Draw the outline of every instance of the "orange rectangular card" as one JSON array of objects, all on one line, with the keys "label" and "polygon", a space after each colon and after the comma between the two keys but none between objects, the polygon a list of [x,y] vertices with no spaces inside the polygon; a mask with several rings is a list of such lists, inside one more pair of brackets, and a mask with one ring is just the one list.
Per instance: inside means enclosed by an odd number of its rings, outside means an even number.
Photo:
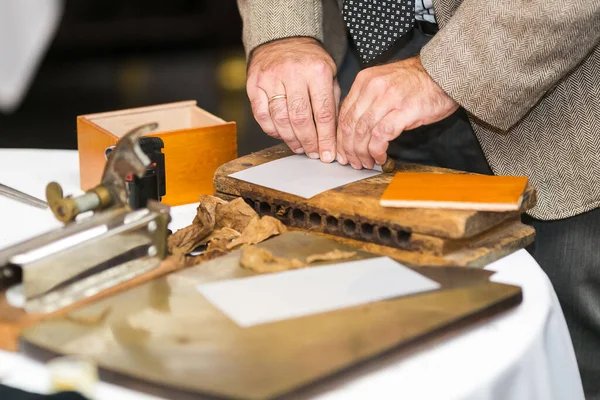
[{"label": "orange rectangular card", "polygon": [[428,208],[494,211],[514,211],[520,208],[524,191],[528,181],[528,177],[514,176],[496,176],[465,174],[447,174],[398,172],[381,197],[380,204],[385,207],[410,208]]}]

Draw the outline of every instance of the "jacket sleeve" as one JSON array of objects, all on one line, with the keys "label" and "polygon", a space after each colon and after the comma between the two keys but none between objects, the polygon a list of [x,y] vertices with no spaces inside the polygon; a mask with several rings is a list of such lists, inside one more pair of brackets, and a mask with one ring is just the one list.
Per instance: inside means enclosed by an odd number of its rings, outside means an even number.
[{"label": "jacket sleeve", "polygon": [[321,42],[323,41],[322,12],[322,0],[237,0],[238,5],[243,25],[243,41],[247,58],[254,49],[260,45],[274,40],[298,36],[314,38]]},{"label": "jacket sleeve", "polygon": [[[600,36],[600,0],[533,0],[525,1],[503,0],[464,0],[452,16],[445,21],[438,20],[441,29],[421,50],[421,63],[435,82],[451,97],[477,119],[502,130],[507,130],[523,118],[538,101],[585,58],[598,43]],[[443,0],[434,0],[436,14],[446,15]]]}]

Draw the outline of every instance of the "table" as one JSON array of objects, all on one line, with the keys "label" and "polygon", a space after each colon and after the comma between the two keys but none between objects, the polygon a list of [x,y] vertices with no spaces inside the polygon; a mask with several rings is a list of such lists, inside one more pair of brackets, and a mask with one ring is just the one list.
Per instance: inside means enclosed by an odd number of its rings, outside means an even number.
[{"label": "table", "polygon": [[[517,307],[485,323],[464,330],[448,339],[431,344],[411,354],[394,353],[319,384],[305,396],[320,399],[363,398],[426,399],[474,399],[479,400],[506,399],[517,400],[584,399],[583,391],[574,353],[563,314],[550,281],[535,261],[524,249],[491,264],[485,268],[497,272],[491,277],[494,281],[522,286],[523,302]],[[78,194],[78,156],[76,151],[55,150],[3,149],[0,153],[0,182],[44,199],[45,184],[53,180],[59,181],[67,193]],[[0,196],[0,248],[60,226],[49,211],[39,210]],[[46,392],[48,385],[48,375],[44,365],[21,354],[0,351],[0,383],[31,391]],[[157,399],[151,396],[102,382],[98,386],[96,399]],[[173,207],[171,229],[175,230],[190,224],[195,213],[196,204]]]}]

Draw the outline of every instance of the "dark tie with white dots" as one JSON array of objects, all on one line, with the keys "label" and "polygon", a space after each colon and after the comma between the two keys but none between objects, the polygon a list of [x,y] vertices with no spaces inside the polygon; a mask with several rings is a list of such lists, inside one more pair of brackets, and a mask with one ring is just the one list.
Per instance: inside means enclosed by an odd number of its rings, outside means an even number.
[{"label": "dark tie with white dots", "polygon": [[342,15],[360,56],[364,63],[368,63],[388,49],[401,37],[410,31],[414,24],[414,0],[344,0]]}]

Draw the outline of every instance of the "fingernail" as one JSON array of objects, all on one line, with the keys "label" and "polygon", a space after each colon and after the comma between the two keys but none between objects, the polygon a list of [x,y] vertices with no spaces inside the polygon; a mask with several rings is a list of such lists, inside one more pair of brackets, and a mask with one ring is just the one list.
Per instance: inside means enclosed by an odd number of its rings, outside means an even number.
[{"label": "fingernail", "polygon": [[342,164],[346,164],[346,160],[345,159],[341,154],[337,153],[337,158],[338,162]]},{"label": "fingernail", "polygon": [[309,153],[308,156],[312,159],[318,159],[319,157],[320,156],[316,153],[312,152],[313,153]]},{"label": "fingernail", "polygon": [[328,151],[323,152],[323,153],[321,158],[323,162],[329,163],[333,161],[333,157],[331,153]]},{"label": "fingernail", "polygon": [[359,165],[355,164],[350,163],[352,164],[351,165],[353,168],[359,170],[357,169],[361,169]]},{"label": "fingernail", "polygon": [[304,153],[304,149],[303,148],[300,148],[293,150],[295,152],[293,153],[300,154]]}]

